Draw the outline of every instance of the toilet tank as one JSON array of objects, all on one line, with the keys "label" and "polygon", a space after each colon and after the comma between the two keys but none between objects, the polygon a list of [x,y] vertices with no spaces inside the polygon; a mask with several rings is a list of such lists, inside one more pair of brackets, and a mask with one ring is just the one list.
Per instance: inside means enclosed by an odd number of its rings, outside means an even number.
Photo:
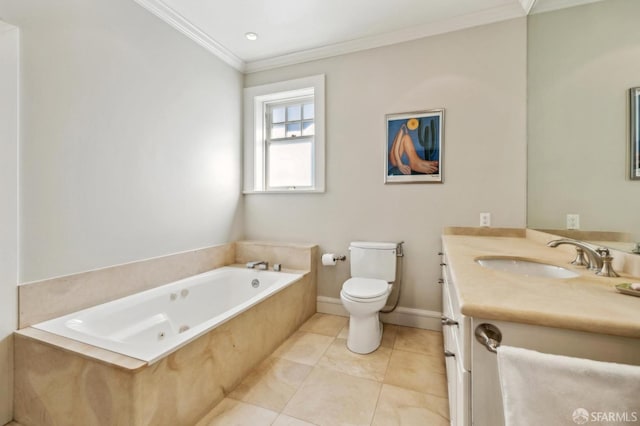
[{"label": "toilet tank", "polygon": [[356,277],[381,279],[390,282],[395,281],[396,273],[397,247],[397,243],[381,242],[352,242],[349,247],[350,253],[350,260],[351,276]]}]

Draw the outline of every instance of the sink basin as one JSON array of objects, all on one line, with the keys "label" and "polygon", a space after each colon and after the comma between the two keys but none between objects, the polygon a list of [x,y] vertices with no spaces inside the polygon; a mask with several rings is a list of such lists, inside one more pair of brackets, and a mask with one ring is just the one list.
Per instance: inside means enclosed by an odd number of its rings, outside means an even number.
[{"label": "sink basin", "polygon": [[494,257],[484,257],[476,259],[477,263],[486,268],[501,271],[527,276],[532,276],[550,278],[573,278],[580,275],[565,268],[532,260],[512,257],[503,257],[498,256]]}]

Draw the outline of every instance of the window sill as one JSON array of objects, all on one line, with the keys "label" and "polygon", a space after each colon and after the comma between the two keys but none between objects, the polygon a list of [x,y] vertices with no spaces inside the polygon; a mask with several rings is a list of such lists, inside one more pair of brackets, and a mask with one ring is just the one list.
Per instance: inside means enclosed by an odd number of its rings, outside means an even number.
[{"label": "window sill", "polygon": [[246,191],[246,190],[242,192],[243,195],[266,194],[316,194],[325,193],[325,189],[310,189],[308,190],[291,190],[269,191]]}]

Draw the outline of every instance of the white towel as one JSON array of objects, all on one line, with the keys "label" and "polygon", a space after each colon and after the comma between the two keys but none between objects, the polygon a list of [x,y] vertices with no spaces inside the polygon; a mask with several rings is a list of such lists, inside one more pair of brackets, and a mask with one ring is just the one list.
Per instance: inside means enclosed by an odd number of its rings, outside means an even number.
[{"label": "white towel", "polygon": [[635,366],[546,354],[520,348],[500,346],[498,350],[498,363],[506,426],[577,425],[640,425],[640,366]]}]

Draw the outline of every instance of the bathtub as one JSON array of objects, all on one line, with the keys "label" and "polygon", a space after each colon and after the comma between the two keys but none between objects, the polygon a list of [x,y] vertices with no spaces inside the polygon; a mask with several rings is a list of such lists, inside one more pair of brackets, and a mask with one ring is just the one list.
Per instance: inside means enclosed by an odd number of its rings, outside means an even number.
[{"label": "bathtub", "polygon": [[32,327],[144,361],[151,365],[204,334],[237,316],[272,295],[298,281],[304,274],[256,270],[237,267],[223,267],[110,302],[36,324]]},{"label": "bathtub", "polygon": [[[14,419],[25,426],[78,425],[176,426],[196,424],[205,416],[316,312],[318,249],[317,245],[242,241],[156,259],[137,262],[19,286],[21,328],[14,332]],[[288,266],[286,273],[252,270],[240,266],[253,259],[263,259]],[[138,289],[136,294],[120,299],[124,287]],[[175,276],[174,283],[157,287],[165,276]],[[82,311],[81,306],[95,305],[106,299],[114,301]],[[259,281],[256,289],[251,283],[255,278]],[[188,271],[195,275],[183,280]]]}]

